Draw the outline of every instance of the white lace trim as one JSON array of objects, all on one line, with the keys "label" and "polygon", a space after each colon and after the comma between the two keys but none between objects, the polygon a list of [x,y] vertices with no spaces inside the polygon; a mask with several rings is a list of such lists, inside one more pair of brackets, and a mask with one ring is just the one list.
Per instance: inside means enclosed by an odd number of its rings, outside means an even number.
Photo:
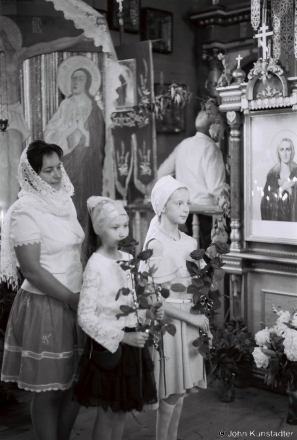
[{"label": "white lace trim", "polygon": [[39,385],[33,386],[35,385],[25,383],[19,380],[20,379],[16,376],[12,376],[2,375],[1,378],[2,381],[7,383],[10,382],[17,383],[19,388],[26,390],[26,391],[37,392],[53,391],[66,390],[72,387],[74,381],[78,378],[78,374],[74,374],[71,380],[66,384],[62,384],[54,383],[56,384]]},{"label": "white lace trim", "polygon": [[14,247],[20,247],[26,245],[24,246],[32,244],[37,244],[41,243],[41,239],[40,238],[38,239],[34,239],[21,242],[14,243]]},{"label": "white lace trim", "polygon": [[22,347],[9,345],[10,344],[5,343],[5,350],[16,353],[22,353],[22,357],[27,357],[32,358],[36,360],[49,359],[63,359],[72,357],[75,353],[79,351],[78,347],[76,346],[73,350],[66,352],[57,353],[53,352],[44,351],[40,353],[36,353],[29,350],[24,350]]},{"label": "white lace trim", "polygon": [[111,54],[115,60],[116,56],[114,48],[105,17],[82,0],[45,0],[53,2],[55,9],[63,12],[66,19],[73,21],[76,28],[84,31],[86,37],[93,39],[95,46],[102,46],[103,51]]}]

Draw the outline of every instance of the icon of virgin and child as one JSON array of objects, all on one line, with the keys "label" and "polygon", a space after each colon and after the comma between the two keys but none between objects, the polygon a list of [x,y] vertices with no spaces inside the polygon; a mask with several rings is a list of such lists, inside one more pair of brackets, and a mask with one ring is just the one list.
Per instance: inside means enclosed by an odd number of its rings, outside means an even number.
[{"label": "icon of virgin and child", "polygon": [[270,169],[267,175],[260,206],[262,220],[293,222],[297,222],[297,165],[294,160],[296,143],[297,136],[293,132],[284,134],[288,136],[280,136],[276,144],[276,149],[274,154],[276,165]]},{"label": "icon of virgin and child", "polygon": [[105,138],[105,125],[102,112],[95,99],[101,84],[101,75],[99,69],[92,60],[83,56],[73,56],[68,58],[59,66],[57,78],[58,87],[66,98],[62,100],[61,104],[46,126],[44,137],[46,142],[59,145],[63,150],[63,164],[75,188],[75,194],[73,200],[77,210],[79,220],[85,230],[87,219],[86,207],[86,199],[92,195],[102,195],[102,172]]}]

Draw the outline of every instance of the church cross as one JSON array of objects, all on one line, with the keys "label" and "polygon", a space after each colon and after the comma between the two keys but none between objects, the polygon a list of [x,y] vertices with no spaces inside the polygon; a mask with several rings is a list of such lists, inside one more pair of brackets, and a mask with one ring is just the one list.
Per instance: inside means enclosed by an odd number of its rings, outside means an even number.
[{"label": "church cross", "polygon": [[266,24],[262,24],[262,25],[260,28],[260,33],[259,33],[254,36],[254,38],[257,38],[259,42],[259,44],[262,48],[263,52],[263,60],[266,60],[267,58],[268,49],[267,44],[267,37],[273,35],[273,33],[272,31],[268,32],[265,32],[269,29],[267,25]]},{"label": "church cross", "polygon": [[244,57],[241,57],[240,53],[236,59],[237,63],[238,62],[237,68],[240,68],[240,63],[243,58]]}]

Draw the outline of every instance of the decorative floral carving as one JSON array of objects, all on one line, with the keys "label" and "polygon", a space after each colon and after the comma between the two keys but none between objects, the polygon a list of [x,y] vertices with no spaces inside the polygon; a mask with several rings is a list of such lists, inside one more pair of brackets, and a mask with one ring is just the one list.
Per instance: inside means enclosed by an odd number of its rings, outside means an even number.
[{"label": "decorative floral carving", "polygon": [[260,22],[260,0],[251,0],[251,22],[252,26],[255,31],[258,29]]},{"label": "decorative floral carving", "polygon": [[143,146],[142,151],[140,148],[138,151],[140,158],[140,174],[143,175],[147,175],[151,176],[152,175],[151,162],[150,158],[151,156],[151,150],[147,148],[146,149],[146,144],[144,140],[143,142]]},{"label": "decorative floral carving", "polygon": [[277,60],[273,58],[269,58],[266,60],[261,59],[260,57],[256,63],[254,63],[254,67],[251,70],[248,75],[248,79],[250,80],[254,78],[255,77],[257,77],[265,83],[271,76],[268,74],[271,73],[275,74],[278,76],[282,76],[284,72],[282,68],[277,64]]},{"label": "decorative floral carving", "polygon": [[274,36],[273,39],[273,57],[277,60],[279,59],[282,53],[283,53],[287,65],[292,62],[293,42],[293,0],[272,0],[272,20]]},{"label": "decorative floral carving", "polygon": [[265,88],[267,89],[262,90],[261,92],[257,94],[257,98],[271,98],[278,95],[278,96],[282,96],[282,92],[281,91],[274,88],[269,85]]}]

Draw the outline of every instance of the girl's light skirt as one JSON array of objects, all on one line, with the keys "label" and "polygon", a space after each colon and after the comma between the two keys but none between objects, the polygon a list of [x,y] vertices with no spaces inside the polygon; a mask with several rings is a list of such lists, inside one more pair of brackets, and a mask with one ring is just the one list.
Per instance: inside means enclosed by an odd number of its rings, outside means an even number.
[{"label": "girl's light skirt", "polygon": [[[199,332],[198,328],[187,324],[179,320],[167,317],[168,322],[172,323],[176,328],[176,334],[172,336],[166,332],[164,336],[164,358],[160,359],[159,352],[152,346],[151,353],[155,368],[155,377],[158,394],[158,400],[163,399],[173,394],[188,394],[197,392],[199,388],[206,388],[207,384],[205,367],[203,358],[196,347],[193,346],[193,341],[199,337]],[[189,312],[193,303],[187,303],[183,304],[172,304],[172,305],[185,311]],[[158,403],[151,406],[150,409],[157,409]]]},{"label": "girl's light skirt", "polygon": [[76,376],[79,359],[83,351],[85,338],[83,332],[79,329],[76,319],[76,313],[59,301],[48,296],[28,292],[20,288],[13,304],[7,326],[5,341],[3,362],[1,374],[1,380],[8,382],[17,382],[19,387],[31,391],[39,392],[53,390],[64,390],[71,387]]}]

